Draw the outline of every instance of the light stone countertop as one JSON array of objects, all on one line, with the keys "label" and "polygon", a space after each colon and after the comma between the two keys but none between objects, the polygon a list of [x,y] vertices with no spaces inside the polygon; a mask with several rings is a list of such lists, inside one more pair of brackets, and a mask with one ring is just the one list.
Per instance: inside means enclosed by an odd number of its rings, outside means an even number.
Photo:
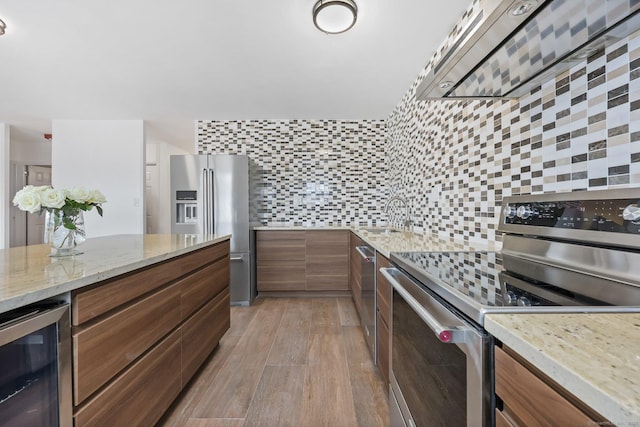
[{"label": "light stone countertop", "polygon": [[348,230],[352,231],[365,242],[370,245],[380,253],[389,259],[391,252],[424,252],[447,251],[496,251],[501,249],[501,242],[472,242],[453,240],[441,236],[402,231],[383,233],[370,231],[374,230],[386,230],[390,227],[350,226],[255,226],[253,230],[274,231],[294,231],[317,230]]},{"label": "light stone countertop", "polygon": [[634,313],[523,314],[488,314],[485,320],[485,329],[589,406],[619,427],[640,426],[640,314]]},{"label": "light stone countertop", "polygon": [[0,250],[0,313],[49,298],[174,257],[229,239],[231,235],[217,236],[181,235],[118,235],[102,237],[91,238],[78,248],[83,254],[71,257],[53,258],[49,257],[50,247],[46,245],[34,245]]}]

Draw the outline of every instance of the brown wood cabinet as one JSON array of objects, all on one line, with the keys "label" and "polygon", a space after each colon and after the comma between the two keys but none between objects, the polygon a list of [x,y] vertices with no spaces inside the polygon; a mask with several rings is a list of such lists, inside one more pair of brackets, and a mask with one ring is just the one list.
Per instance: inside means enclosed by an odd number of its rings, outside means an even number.
[{"label": "brown wood cabinet", "polygon": [[376,257],[376,266],[377,270],[376,283],[377,323],[377,344],[378,366],[381,375],[386,384],[389,384],[390,372],[390,360],[391,356],[390,351],[391,304],[392,294],[392,290],[391,285],[385,277],[380,273],[380,268],[391,268],[392,266],[389,260],[381,254],[377,252]]},{"label": "brown wood cabinet", "polygon": [[503,401],[502,410],[496,410],[496,426],[501,427],[535,427],[539,426],[552,427],[600,425],[608,422],[539,371],[532,367],[526,366],[526,362],[510,349],[495,347],[495,387],[496,395]]},{"label": "brown wood cabinet", "polygon": [[349,287],[349,230],[309,230],[305,231],[257,230],[256,235],[256,252],[257,286],[258,292],[346,291]]},{"label": "brown wood cabinet", "polygon": [[201,364],[214,349],[230,325],[229,272],[229,240],[222,242],[143,269],[72,292],[74,416],[76,426],[152,425],[160,418]]}]

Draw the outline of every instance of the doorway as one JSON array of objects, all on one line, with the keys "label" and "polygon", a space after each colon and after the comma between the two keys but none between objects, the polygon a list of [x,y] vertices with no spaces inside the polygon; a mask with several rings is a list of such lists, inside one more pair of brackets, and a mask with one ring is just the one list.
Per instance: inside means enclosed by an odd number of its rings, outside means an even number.
[{"label": "doorway", "polygon": [[[17,207],[12,206],[11,230],[10,243],[10,247],[40,244],[44,243],[44,233],[45,215],[33,214],[19,210]],[[51,166],[33,165],[25,165],[21,167],[16,165],[16,170],[12,181],[12,196],[25,185],[42,186],[47,185],[51,185]]]}]

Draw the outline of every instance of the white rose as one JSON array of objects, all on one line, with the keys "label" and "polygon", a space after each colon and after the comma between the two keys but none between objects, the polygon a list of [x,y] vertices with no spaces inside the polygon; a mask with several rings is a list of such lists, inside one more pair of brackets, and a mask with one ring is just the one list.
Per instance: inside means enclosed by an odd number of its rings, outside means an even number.
[{"label": "white rose", "polygon": [[64,206],[65,202],[65,193],[66,192],[49,188],[42,191],[41,196],[41,202],[44,207],[50,208],[54,208],[58,209]]},{"label": "white rose", "polygon": [[95,204],[101,204],[106,202],[106,199],[104,195],[98,190],[91,190],[90,195],[89,202]]},{"label": "white rose", "polygon": [[31,213],[35,213],[40,211],[42,206],[41,205],[40,193],[35,187],[31,186],[26,186],[21,190],[17,192],[13,200],[13,204],[23,211],[27,211]]},{"label": "white rose", "polygon": [[79,203],[84,203],[88,201],[91,195],[91,194],[87,189],[81,188],[71,188],[68,193],[68,197],[75,201]]}]

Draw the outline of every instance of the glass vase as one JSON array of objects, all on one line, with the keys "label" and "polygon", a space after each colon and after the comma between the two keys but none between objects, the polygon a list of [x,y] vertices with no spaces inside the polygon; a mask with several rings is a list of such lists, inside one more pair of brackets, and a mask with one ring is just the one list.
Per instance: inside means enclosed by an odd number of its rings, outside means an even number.
[{"label": "glass vase", "polygon": [[46,210],[44,238],[44,242],[51,247],[50,257],[60,257],[76,255],[84,253],[76,248],[83,243],[86,239],[83,214],[81,209],[65,212],[59,209]]}]

